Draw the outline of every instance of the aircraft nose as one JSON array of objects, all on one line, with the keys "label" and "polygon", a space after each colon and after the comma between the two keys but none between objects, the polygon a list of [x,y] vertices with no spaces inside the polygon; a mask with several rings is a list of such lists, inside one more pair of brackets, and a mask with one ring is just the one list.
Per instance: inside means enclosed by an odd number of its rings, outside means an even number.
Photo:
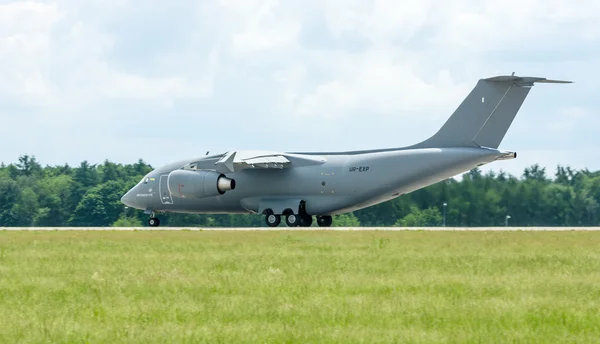
[{"label": "aircraft nose", "polygon": [[126,194],[122,196],[121,201],[121,202],[127,206],[132,207],[134,207],[135,201],[134,203],[135,197],[135,196],[133,192],[133,188],[126,193]]}]

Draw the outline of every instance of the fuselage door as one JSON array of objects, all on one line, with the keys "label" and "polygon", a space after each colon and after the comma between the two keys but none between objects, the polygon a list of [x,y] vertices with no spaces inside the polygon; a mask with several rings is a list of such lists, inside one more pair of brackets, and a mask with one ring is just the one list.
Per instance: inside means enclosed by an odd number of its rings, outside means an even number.
[{"label": "fuselage door", "polygon": [[168,175],[161,175],[160,178],[159,190],[161,201],[164,204],[173,204],[173,202],[168,186],[167,181],[168,183]]}]

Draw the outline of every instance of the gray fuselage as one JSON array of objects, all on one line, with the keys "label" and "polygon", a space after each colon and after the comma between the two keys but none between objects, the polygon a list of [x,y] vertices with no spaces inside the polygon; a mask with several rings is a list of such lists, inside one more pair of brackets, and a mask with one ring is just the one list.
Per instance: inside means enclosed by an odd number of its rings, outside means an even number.
[{"label": "gray fuselage", "polygon": [[268,208],[280,215],[287,208],[294,210],[300,200],[306,201],[306,212],[311,215],[331,215],[353,211],[383,202],[451,177],[498,159],[506,154],[491,148],[455,148],[395,149],[368,152],[336,153],[302,153],[322,158],[326,162],[316,166],[304,166],[285,169],[247,169],[225,175],[236,181],[236,188],[221,195],[202,198],[184,198],[171,194],[167,185],[167,179],[170,172],[179,169],[193,161],[197,163],[197,169],[212,169],[217,158],[211,157],[185,160],[172,163],[152,171],[123,197],[122,202],[137,209],[160,212],[201,213],[259,213]]}]

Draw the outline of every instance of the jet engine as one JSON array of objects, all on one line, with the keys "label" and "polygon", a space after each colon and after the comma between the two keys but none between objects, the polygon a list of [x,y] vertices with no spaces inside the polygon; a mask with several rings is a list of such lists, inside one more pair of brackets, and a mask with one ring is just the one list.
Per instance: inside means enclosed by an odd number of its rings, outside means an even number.
[{"label": "jet engine", "polygon": [[176,170],[169,173],[167,182],[169,190],[172,196],[184,198],[201,198],[221,195],[228,191],[235,189],[235,180],[228,178],[224,175],[214,171],[206,170],[188,171],[190,170]]}]

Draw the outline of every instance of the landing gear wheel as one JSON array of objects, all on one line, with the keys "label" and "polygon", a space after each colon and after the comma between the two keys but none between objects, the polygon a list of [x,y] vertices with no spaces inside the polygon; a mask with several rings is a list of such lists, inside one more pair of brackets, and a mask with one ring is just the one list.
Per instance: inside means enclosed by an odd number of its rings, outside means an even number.
[{"label": "landing gear wheel", "polygon": [[317,223],[319,227],[330,227],[332,224],[332,217],[330,216],[318,216],[317,219]]},{"label": "landing gear wheel", "polygon": [[301,216],[300,217],[300,224],[298,224],[302,227],[309,227],[312,225],[313,219],[311,215],[306,214]]},{"label": "landing gear wheel", "polygon": [[286,224],[290,227],[295,227],[299,225],[300,223],[300,216],[299,216],[295,214],[290,214],[286,216]]},{"label": "landing gear wheel", "polygon": [[265,220],[266,224],[270,227],[276,227],[280,224],[281,220],[281,219],[280,215],[276,215],[271,213],[266,215]]},{"label": "landing gear wheel", "polygon": [[160,220],[158,218],[152,217],[151,217],[148,222],[149,226],[152,227],[158,227],[160,224]]}]

